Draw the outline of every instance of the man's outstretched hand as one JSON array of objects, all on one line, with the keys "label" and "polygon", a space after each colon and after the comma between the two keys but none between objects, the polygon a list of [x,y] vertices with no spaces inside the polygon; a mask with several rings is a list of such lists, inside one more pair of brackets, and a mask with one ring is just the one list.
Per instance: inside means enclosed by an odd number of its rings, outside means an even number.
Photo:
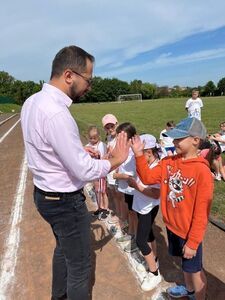
[{"label": "man's outstretched hand", "polygon": [[111,170],[115,169],[116,168],[120,165],[127,159],[129,151],[129,149],[131,145],[131,141],[127,139],[127,133],[126,133],[122,131],[122,132],[118,134],[115,147],[114,148],[111,153],[111,157],[109,160],[111,164]]}]

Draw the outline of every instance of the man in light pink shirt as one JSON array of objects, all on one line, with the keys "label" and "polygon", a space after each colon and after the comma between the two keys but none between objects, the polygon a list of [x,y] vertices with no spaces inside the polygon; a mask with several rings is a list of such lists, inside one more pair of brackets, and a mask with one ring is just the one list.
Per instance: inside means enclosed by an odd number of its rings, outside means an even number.
[{"label": "man in light pink shirt", "polygon": [[40,214],[51,226],[56,242],[53,258],[52,300],[61,299],[88,299],[90,267],[90,223],[83,190],[84,183],[106,176],[109,171],[118,166],[127,158],[129,148],[125,135],[121,135],[117,144],[114,157],[108,160],[94,160],[84,149],[80,140],[79,131],[76,123],[69,111],[69,106],[91,89],[94,57],[77,46],[69,46],[60,50],[53,60],[51,77],[49,84],[44,84],[41,91],[33,95],[24,103],[21,114],[21,121],[26,153],[29,167],[33,175],[34,189],[34,202]]}]

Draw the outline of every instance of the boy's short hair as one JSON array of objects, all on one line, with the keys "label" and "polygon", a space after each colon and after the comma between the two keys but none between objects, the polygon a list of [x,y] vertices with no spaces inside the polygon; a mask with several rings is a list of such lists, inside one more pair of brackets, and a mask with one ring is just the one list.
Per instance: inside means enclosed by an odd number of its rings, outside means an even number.
[{"label": "boy's short hair", "polygon": [[123,131],[127,133],[127,138],[129,139],[136,135],[136,129],[130,122],[126,122],[121,124],[116,128],[116,132],[117,134]]},{"label": "boy's short hair", "polygon": [[187,118],[182,120],[172,129],[164,133],[163,132],[163,136],[170,137],[174,139],[178,139],[183,138],[190,136],[194,137],[198,137],[202,140],[204,140],[206,137],[206,129],[204,125],[201,121],[196,118],[192,117],[194,118]]},{"label": "boy's short hair", "polygon": [[192,92],[192,94],[197,92],[198,94],[199,92],[199,90],[195,89],[193,89]]}]

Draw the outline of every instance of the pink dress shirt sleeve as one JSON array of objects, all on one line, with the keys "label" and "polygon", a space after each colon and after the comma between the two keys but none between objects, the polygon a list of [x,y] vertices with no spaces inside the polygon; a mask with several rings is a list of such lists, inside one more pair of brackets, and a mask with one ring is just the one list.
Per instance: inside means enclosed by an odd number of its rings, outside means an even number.
[{"label": "pink dress shirt sleeve", "polygon": [[58,158],[64,166],[70,173],[74,177],[84,182],[91,181],[98,178],[106,176],[112,166],[108,160],[98,160],[92,159],[90,155],[85,151],[82,144],[80,140],[79,131],[76,123],[68,111],[64,111],[55,115],[50,119],[46,123],[45,130],[46,138],[48,142],[52,147],[54,151]]}]

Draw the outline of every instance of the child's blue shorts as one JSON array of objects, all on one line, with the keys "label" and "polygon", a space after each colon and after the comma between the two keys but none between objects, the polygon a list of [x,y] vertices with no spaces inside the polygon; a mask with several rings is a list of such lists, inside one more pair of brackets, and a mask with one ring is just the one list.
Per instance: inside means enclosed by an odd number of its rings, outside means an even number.
[{"label": "child's blue shorts", "polygon": [[187,259],[183,257],[183,255],[182,251],[183,247],[186,242],[187,241],[183,239],[172,232],[167,228],[168,241],[169,245],[169,254],[173,256],[180,256],[182,259],[182,271],[190,273],[194,273],[198,272],[202,270],[202,243],[200,243],[196,253],[196,256],[191,259]]},{"label": "child's blue shorts", "polygon": [[176,148],[174,147],[165,147],[166,152],[167,151],[172,151],[170,152],[174,153]]}]

